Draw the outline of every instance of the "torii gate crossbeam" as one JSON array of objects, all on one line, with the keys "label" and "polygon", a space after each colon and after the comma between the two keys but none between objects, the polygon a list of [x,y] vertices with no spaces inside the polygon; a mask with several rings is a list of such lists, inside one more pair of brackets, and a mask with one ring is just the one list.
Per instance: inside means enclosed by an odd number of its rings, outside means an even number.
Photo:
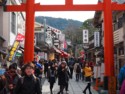
[{"label": "torii gate crossbeam", "polygon": [[[103,11],[104,13],[104,53],[105,71],[105,75],[108,76],[114,76],[114,53],[113,36],[112,19],[112,11],[117,10],[125,10],[125,4],[122,4],[112,3],[111,0],[103,0],[103,3],[93,4],[85,4],[87,5],[81,4],[73,5],[73,0],[65,0],[65,5],[45,5],[35,4],[35,0],[27,0],[26,4],[16,5],[7,5],[6,7],[6,11],[10,12],[15,11],[17,12],[24,11],[26,12],[26,27],[25,42],[24,57],[24,61],[25,63],[33,60],[34,56],[34,21],[35,11]],[[114,94],[116,93],[112,93],[110,94]]]},{"label": "torii gate crossbeam", "polygon": [[[76,5],[71,5],[70,7],[67,5],[41,5],[38,3],[34,5],[34,10],[37,11],[103,11],[104,10],[104,6],[103,3],[93,4],[86,4],[88,5],[84,4]],[[24,5],[27,5],[23,3],[22,5],[17,5],[11,6],[13,5],[7,5],[7,9],[5,9],[9,12],[10,10],[10,12],[15,11],[13,12],[18,11],[16,12],[21,11],[23,11],[21,12],[26,11],[26,6]],[[113,3],[112,3],[111,7],[112,5],[112,10],[125,10],[125,4],[121,4]]]}]

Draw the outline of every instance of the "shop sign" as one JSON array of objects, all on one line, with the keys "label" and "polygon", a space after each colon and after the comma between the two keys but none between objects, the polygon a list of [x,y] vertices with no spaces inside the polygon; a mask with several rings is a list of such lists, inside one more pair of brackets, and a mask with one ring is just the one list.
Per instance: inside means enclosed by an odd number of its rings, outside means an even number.
[{"label": "shop sign", "polygon": [[59,40],[62,44],[65,40],[65,34],[59,34]]},{"label": "shop sign", "polygon": [[16,38],[17,41],[24,41],[25,36],[19,33]]},{"label": "shop sign", "polygon": [[9,53],[8,57],[8,61],[11,61],[9,62],[13,61],[14,55],[15,57],[16,50],[17,50],[20,43],[19,41],[15,41]]},{"label": "shop sign", "polygon": [[86,29],[84,30],[83,31],[83,44],[88,44],[89,42],[89,33],[87,29]]},{"label": "shop sign", "polygon": [[16,52],[16,57],[18,57],[22,56],[22,53],[20,53]]},{"label": "shop sign", "polygon": [[98,32],[94,32],[94,46],[96,47],[100,47],[100,33]]}]

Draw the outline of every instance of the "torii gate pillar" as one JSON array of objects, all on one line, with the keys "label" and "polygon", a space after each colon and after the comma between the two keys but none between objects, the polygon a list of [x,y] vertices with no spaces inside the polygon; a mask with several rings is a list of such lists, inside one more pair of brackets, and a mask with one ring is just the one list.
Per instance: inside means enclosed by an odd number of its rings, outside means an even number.
[{"label": "torii gate pillar", "polygon": [[112,9],[111,4],[112,6],[111,1],[112,0],[104,0],[104,62],[106,66],[105,67],[105,75],[108,76],[114,76],[114,47],[113,34],[112,19]]},{"label": "torii gate pillar", "polygon": [[35,19],[34,21],[35,17],[34,19],[35,13],[34,8],[35,4],[34,6],[35,1],[33,0],[27,0],[26,7],[26,28],[25,37],[25,41],[24,56],[24,63],[27,63],[33,61],[34,57],[34,23]]}]

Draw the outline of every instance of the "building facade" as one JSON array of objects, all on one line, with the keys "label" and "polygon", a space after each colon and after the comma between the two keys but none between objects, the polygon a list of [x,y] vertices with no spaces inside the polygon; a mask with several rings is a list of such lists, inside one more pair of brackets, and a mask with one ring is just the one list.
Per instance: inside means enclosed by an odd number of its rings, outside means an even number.
[{"label": "building facade", "polygon": [[[114,61],[115,69],[114,67],[115,71],[115,76],[118,77],[119,72],[121,68],[125,63],[125,36],[124,38],[125,34],[125,13],[122,11],[113,11],[113,20],[112,24],[113,22],[112,26],[113,28],[114,44]],[[99,11],[95,12],[94,22],[94,26],[98,28],[100,28],[101,35],[100,36],[101,40],[102,48],[104,48],[104,24],[103,19],[104,21],[104,16],[102,15],[104,15],[102,11]],[[119,3],[123,3],[123,1],[121,0],[121,1],[119,0]],[[102,53],[104,54],[104,50]]]},{"label": "building facade", "polygon": [[[25,32],[25,14],[21,12],[6,12],[4,11],[4,7],[2,6],[0,6],[0,24],[1,22],[0,27],[0,51],[1,55],[3,53],[4,55],[4,52],[7,56],[9,50],[13,44],[15,40],[18,33],[24,34]],[[22,1],[24,0],[7,0],[7,3],[5,4],[10,5],[19,5],[24,2]]]},{"label": "building facade", "polygon": [[35,34],[36,46],[40,47],[41,50],[44,55],[45,56],[41,57],[47,60],[50,60],[48,59],[53,60],[54,58],[58,58],[60,57],[56,57],[61,53],[59,49],[63,48],[62,47],[61,44],[62,46],[62,41],[60,39],[60,35],[62,34],[61,31],[55,28],[48,25],[45,25],[35,22]]}]

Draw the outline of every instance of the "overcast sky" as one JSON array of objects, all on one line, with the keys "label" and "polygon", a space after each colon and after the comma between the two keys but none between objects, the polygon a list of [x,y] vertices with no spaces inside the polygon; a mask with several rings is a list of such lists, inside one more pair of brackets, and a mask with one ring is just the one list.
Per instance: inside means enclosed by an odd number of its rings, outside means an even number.
[{"label": "overcast sky", "polygon": [[[82,12],[78,11],[80,12],[73,11],[71,12],[36,12],[36,16],[48,16],[57,18],[61,18],[72,19],[82,21],[82,22],[89,18],[93,18],[94,17],[94,13],[96,12],[92,11],[84,11]],[[65,4],[65,0],[35,0],[37,4],[39,2],[42,4],[49,4],[47,5],[54,4]],[[96,4],[98,0],[74,0],[74,4]]]}]

